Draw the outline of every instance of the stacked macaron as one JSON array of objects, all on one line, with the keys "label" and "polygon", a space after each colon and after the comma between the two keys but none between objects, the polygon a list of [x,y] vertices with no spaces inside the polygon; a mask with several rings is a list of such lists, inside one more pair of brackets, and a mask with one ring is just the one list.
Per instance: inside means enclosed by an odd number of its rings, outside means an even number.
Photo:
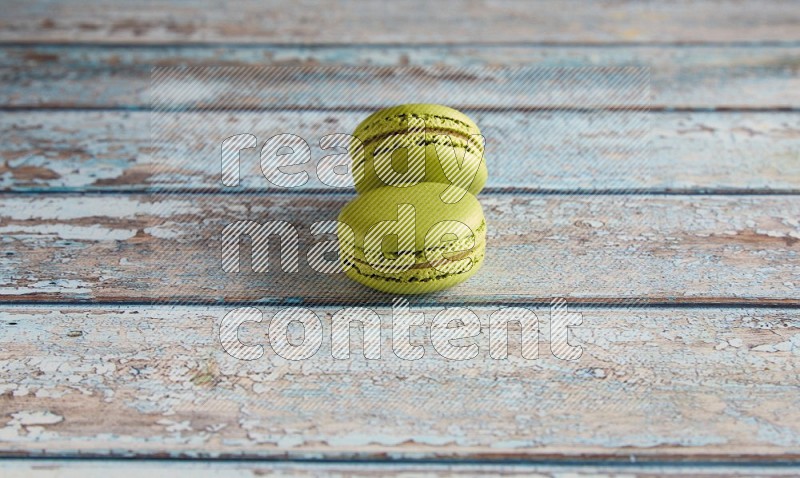
[{"label": "stacked macaron", "polygon": [[445,106],[426,104],[408,104],[380,110],[367,118],[356,128],[350,150],[355,187],[359,195],[340,211],[338,230],[341,262],[347,276],[364,285],[389,293],[414,294],[430,292],[453,286],[471,277],[482,265],[485,249],[486,223],[480,204],[474,195],[482,189],[487,179],[487,169],[483,159],[484,141],[476,124],[463,113]]}]

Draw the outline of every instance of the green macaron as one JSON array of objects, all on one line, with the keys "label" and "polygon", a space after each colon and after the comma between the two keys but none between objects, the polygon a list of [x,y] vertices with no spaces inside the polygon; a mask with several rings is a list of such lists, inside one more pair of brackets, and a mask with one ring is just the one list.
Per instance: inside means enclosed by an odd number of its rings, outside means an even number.
[{"label": "green macaron", "polygon": [[480,203],[472,194],[465,192],[457,203],[445,203],[440,196],[449,186],[433,182],[427,182],[408,187],[382,187],[360,194],[340,211],[338,233],[341,252],[340,259],[348,277],[362,284],[384,292],[402,294],[416,294],[432,292],[459,284],[473,275],[483,262],[485,248],[486,224]]},{"label": "green macaron", "polygon": [[432,104],[405,104],[377,111],[362,121],[354,131],[350,149],[355,188],[360,193],[388,185],[415,184],[422,182],[433,182],[454,185],[475,194],[481,191],[487,179],[487,170],[484,158],[484,139],[475,123],[463,113],[447,106]]}]

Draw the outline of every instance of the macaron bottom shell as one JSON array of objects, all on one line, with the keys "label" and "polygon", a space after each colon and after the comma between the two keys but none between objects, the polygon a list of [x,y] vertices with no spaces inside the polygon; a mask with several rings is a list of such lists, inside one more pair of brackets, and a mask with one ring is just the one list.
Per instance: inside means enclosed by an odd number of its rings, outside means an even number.
[{"label": "macaron bottom shell", "polygon": [[338,234],[341,262],[347,277],[359,283],[384,292],[402,294],[418,294],[432,292],[453,286],[466,280],[478,271],[484,259],[487,231],[487,224],[480,204],[476,197],[464,190],[460,190],[463,195],[458,201],[447,203],[442,198],[442,194],[449,189],[446,185],[428,182],[406,187],[382,187],[358,196],[342,208],[338,217]]}]

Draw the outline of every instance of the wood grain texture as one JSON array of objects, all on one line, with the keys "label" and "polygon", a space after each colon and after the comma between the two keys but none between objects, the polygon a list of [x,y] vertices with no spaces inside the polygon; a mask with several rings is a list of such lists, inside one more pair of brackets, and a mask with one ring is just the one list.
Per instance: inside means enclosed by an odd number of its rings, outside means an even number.
[{"label": "wood grain texture", "polygon": [[[310,3],[249,0],[240,4],[58,1],[4,3],[0,30],[0,186],[0,309],[0,455],[27,459],[0,463],[2,476],[104,476],[116,472],[202,476],[213,474],[472,476],[503,474],[530,476],[794,476],[800,461],[800,380],[796,371],[800,352],[800,147],[800,11],[795,3],[742,1],[557,3],[468,2],[317,6]],[[279,97],[278,108],[260,117],[207,115],[205,124],[246,129],[264,137],[277,128],[312,134],[329,127],[348,131],[369,109],[422,90],[458,107],[474,106],[496,156],[489,192],[481,197],[490,222],[488,262],[478,276],[456,289],[411,301],[430,320],[444,306],[471,304],[483,323],[478,358],[454,363],[437,355],[423,327],[414,332],[427,354],[420,361],[404,362],[392,353],[389,297],[365,290],[341,277],[315,274],[305,263],[311,222],[334,218],[350,194],[291,191],[253,191],[248,195],[196,193],[216,187],[216,153],[203,150],[207,138],[174,130],[192,145],[178,167],[153,175],[148,125],[152,66],[307,66],[255,93],[226,88],[226,106],[233,109]],[[511,106],[486,93],[470,104],[429,85],[442,72],[496,71],[521,65],[551,67],[649,65],[653,135],[649,158],[633,172],[630,139],[641,130],[633,120],[598,129],[597,117],[527,111],[548,107],[533,93]],[[538,361],[500,360],[488,358],[487,317],[502,304],[534,305],[564,296],[585,321],[572,332],[585,353],[574,363],[550,355],[547,311],[536,308],[543,325]],[[220,272],[218,234],[225,223],[240,219],[289,219],[301,232],[301,272],[284,274],[273,256],[270,274]],[[361,304],[375,308],[383,318],[383,359],[367,362],[356,344],[351,361],[330,358],[330,319],[338,304]],[[268,320],[283,305],[307,305],[320,316],[327,339],[315,357],[299,363],[279,358],[269,349]],[[253,362],[236,361],[222,350],[217,327],[226,311],[243,304],[261,306],[266,321],[241,327],[243,340],[266,345],[267,355]],[[311,83],[313,72],[334,65],[381,66],[378,103],[365,94],[356,100],[335,81]],[[55,457],[168,458],[163,462],[50,461]],[[492,82],[466,74],[452,81],[462,91],[485,90]],[[153,185],[196,191],[142,194]],[[202,82],[204,89],[225,88],[224,79]],[[340,463],[292,463],[296,460],[353,460]],[[218,457],[279,460],[219,462]],[[195,306],[141,305],[164,300]],[[644,196],[616,194],[645,189]],[[628,107],[620,96],[611,106]]]},{"label": "wood grain texture", "polygon": [[440,356],[429,340],[428,327],[439,308],[413,306],[412,311],[425,313],[425,326],[413,329],[412,343],[422,345],[426,355],[415,361],[403,361],[393,353],[391,308],[384,303],[373,307],[383,323],[381,359],[365,360],[358,332],[354,335],[351,359],[331,358],[330,316],[339,308],[312,307],[323,323],[322,345],[316,354],[302,361],[285,360],[274,353],[265,334],[276,307],[263,306],[264,322],[248,322],[238,331],[241,342],[265,346],[262,358],[242,362],[226,354],[219,342],[218,324],[229,309],[222,307],[173,307],[3,306],[0,322],[1,405],[0,451],[3,455],[74,456],[313,458],[397,460],[450,458],[458,460],[646,461],[792,461],[800,455],[800,381],[796,372],[800,350],[800,311],[796,309],[681,308],[611,309],[571,308],[583,315],[582,325],[572,328],[572,342],[584,350],[578,361],[563,361],[550,354],[547,310],[534,309],[541,320],[538,360],[521,359],[517,339],[512,339],[507,361],[488,357],[487,317],[500,306],[472,307],[484,326],[474,341],[481,349],[474,359],[453,362]]},{"label": "wood grain texture", "polygon": [[[487,187],[569,191],[645,190],[650,191],[800,191],[800,113],[575,113],[466,111],[480,125],[487,142],[486,159],[490,173]],[[219,149],[223,138],[244,132],[256,135],[260,145],[277,132],[297,134],[309,143],[312,153],[311,162],[305,167],[310,179],[302,188],[334,189],[318,181],[317,166],[322,157],[333,152],[320,150],[319,139],[326,134],[352,131],[367,112],[332,112],[208,113],[200,115],[171,115],[170,121],[152,135],[171,138],[170,144],[183,152],[168,154],[151,149],[151,115],[146,112],[58,112],[10,112],[0,116],[0,133],[4,139],[0,147],[0,189],[7,191],[140,191],[146,188],[226,190],[220,183]],[[240,189],[281,190],[263,179],[257,149],[242,151]],[[181,121],[200,117],[196,122]]]},{"label": "wood grain texture", "polygon": [[[309,47],[275,46],[263,47],[233,46],[221,44],[212,47],[178,46],[141,47],[31,45],[27,46],[2,46],[0,52],[0,104],[18,107],[142,107],[150,104],[149,84],[152,67],[249,66],[311,66],[340,65],[386,67],[446,67],[450,69],[506,66],[559,67],[614,67],[641,65],[649,67],[652,108],[784,108],[800,108],[800,49],[796,46],[750,46],[618,47],[610,48],[586,46],[557,47],[503,46],[438,46],[419,48],[408,46],[392,46],[377,48],[366,46],[327,46]],[[353,99],[338,101],[333,97],[326,101],[350,107]]]},{"label": "wood grain texture", "polygon": [[125,43],[232,42],[255,43],[430,43],[457,44],[482,42],[607,43],[650,42],[671,42],[676,43],[790,41],[800,40],[796,26],[800,20],[796,5],[789,1],[753,1],[709,0],[697,2],[654,2],[612,1],[592,3],[574,1],[554,3],[541,1],[520,3],[511,1],[471,2],[440,1],[433,9],[428,2],[421,1],[380,4],[332,3],[325,7],[310,1],[242,2],[229,6],[210,1],[157,4],[143,0],[120,4],[106,0],[86,1],[14,2],[6,7],[0,27],[0,42],[120,42]]},{"label": "wood grain texture", "polygon": [[[0,231],[3,235],[1,293],[5,301],[138,301],[161,300],[199,302],[373,303],[387,298],[341,276],[316,273],[305,260],[311,245],[331,238],[309,234],[312,222],[335,219],[351,194],[275,193],[235,195],[180,194],[152,195],[8,195],[1,198]],[[480,198],[489,224],[486,261],[482,271],[462,286],[425,297],[432,303],[460,303],[535,302],[561,296],[576,300],[667,302],[683,303],[718,302],[798,303],[800,235],[800,203],[797,196],[689,196],[482,194]],[[238,220],[287,221],[298,230],[300,259],[298,272],[283,272],[276,249],[270,254],[269,273],[250,273],[246,246],[243,250],[244,264],[240,275],[222,272],[220,236],[224,226]]]},{"label": "wood grain texture", "polygon": [[367,463],[262,462],[238,461],[123,460],[117,461],[89,460],[19,459],[0,463],[0,469],[7,478],[29,477],[88,478],[100,478],[124,473],[126,477],[145,477],[166,473],[175,478],[220,478],[250,476],[301,477],[329,476],[336,478],[385,476],[410,478],[427,477],[433,478],[454,476],[463,477],[523,476],[530,478],[562,478],[569,477],[616,478],[650,478],[668,476],[723,477],[739,476],[764,478],[794,476],[800,472],[800,467],[790,466],[748,465],[685,465],[677,466],[628,464],[618,465],[580,465],[545,464],[532,465],[515,463],[501,464],[407,463]]}]

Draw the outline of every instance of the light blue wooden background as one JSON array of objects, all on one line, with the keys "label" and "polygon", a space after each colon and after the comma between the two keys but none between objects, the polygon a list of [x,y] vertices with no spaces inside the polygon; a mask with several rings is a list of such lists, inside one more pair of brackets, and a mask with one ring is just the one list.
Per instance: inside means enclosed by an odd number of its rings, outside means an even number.
[{"label": "light blue wooden background", "polygon": [[[800,455],[800,221],[800,8],[796,2],[703,1],[699,2],[398,2],[366,5],[301,2],[168,2],[9,2],[0,19],[0,204],[0,452],[5,475],[151,474],[168,466],[177,474],[220,473],[478,475],[792,475]],[[300,192],[260,191],[245,203],[221,193],[198,194],[215,183],[215,165],[189,163],[172,173],[165,184],[199,190],[155,196],[150,143],[149,76],[154,66],[303,66],[309,69],[371,65],[388,75],[411,69],[409,88],[436,68],[625,66],[646,64],[651,70],[650,141],[647,167],[625,176],[596,170],[590,152],[635,133],[622,122],[595,138],[587,116],[559,117],[559,129],[529,149],[497,147],[497,162],[482,201],[493,229],[487,270],[459,288],[411,301],[428,319],[444,306],[471,306],[483,321],[500,306],[515,304],[537,309],[555,295],[565,296],[585,320],[575,333],[586,354],[575,364],[544,357],[534,365],[481,359],[456,364],[429,356],[415,363],[331,360],[324,346],[319,359],[297,364],[273,357],[245,364],[226,356],[213,335],[221,316],[235,304],[259,305],[268,316],[287,304],[312,307],[326,326],[340,305],[367,304],[388,318],[391,299],[330,278],[245,276],[232,292],[191,225],[245,209],[309,222],[334,214],[351,196],[313,188]],[[331,99],[310,112],[289,103],[257,120],[263,129],[349,127],[370,109],[353,110]],[[466,107],[482,127],[500,137],[526,138],[554,122],[539,109]],[[205,121],[248,128],[256,119],[214,111]],[[264,341],[265,326],[242,329],[250,341]],[[549,161],[567,151],[573,161]],[[164,461],[128,462],[129,457]]]}]

